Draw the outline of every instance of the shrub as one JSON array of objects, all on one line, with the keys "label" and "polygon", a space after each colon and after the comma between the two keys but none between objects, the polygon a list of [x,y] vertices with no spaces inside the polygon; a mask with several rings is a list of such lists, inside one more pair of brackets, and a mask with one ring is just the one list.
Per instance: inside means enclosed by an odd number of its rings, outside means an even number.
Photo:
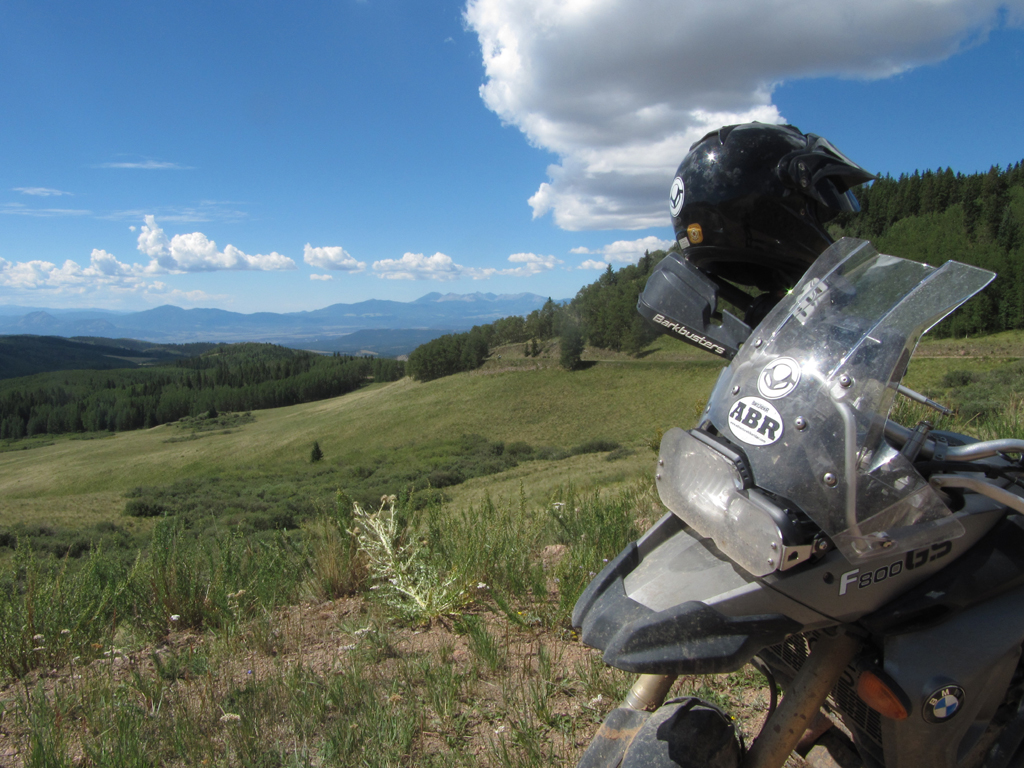
[{"label": "shrub", "polygon": [[593,439],[571,449],[570,454],[575,455],[613,451],[620,447],[618,443],[613,441],[600,439]]},{"label": "shrub", "polygon": [[521,441],[510,443],[506,448],[506,454],[518,459],[524,459],[530,457],[534,453],[534,449],[528,443]]},{"label": "shrub", "polygon": [[946,388],[952,388],[965,386],[977,380],[977,375],[971,371],[958,369],[948,371],[943,377],[941,385]]},{"label": "shrub", "polygon": [[416,621],[428,620],[454,612],[465,604],[467,599],[463,574],[457,564],[453,564],[447,576],[442,575],[442,569],[430,561],[429,553],[415,541],[403,541],[395,510],[396,496],[385,496],[376,513],[370,513],[357,504],[353,505],[353,528],[348,532],[357,539],[359,549],[366,557],[370,574],[378,581],[379,593],[384,603],[409,619]]},{"label": "shrub", "polygon": [[124,515],[131,517],[156,517],[165,515],[168,511],[167,507],[162,503],[150,500],[139,498],[132,498],[125,504]]},{"label": "shrub", "polygon": [[567,370],[574,371],[581,367],[581,358],[585,343],[583,331],[577,323],[569,322],[563,329],[560,340],[561,344],[560,365]]}]

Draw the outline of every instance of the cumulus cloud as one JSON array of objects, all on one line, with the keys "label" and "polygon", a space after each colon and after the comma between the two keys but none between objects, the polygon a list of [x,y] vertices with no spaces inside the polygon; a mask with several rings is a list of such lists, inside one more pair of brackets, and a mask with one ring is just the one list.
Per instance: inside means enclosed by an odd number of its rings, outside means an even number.
[{"label": "cumulus cloud", "polygon": [[372,267],[379,277],[386,279],[431,280],[449,281],[464,277],[479,280],[498,276],[527,277],[549,271],[562,262],[553,256],[546,256],[529,253],[517,253],[508,257],[508,261],[517,266],[502,269],[466,267],[456,263],[445,254],[439,252],[428,258],[422,254],[407,253],[400,259],[387,259],[374,262]]},{"label": "cumulus cloud", "polygon": [[551,212],[558,227],[571,230],[665,226],[668,222],[666,198],[672,174],[691,143],[719,125],[755,120],[774,123],[783,119],[771,101],[773,88],[784,80],[829,75],[880,79],[927,62],[936,62],[985,37],[1001,20],[1014,25],[1024,24],[1024,0],[862,0],[856,4],[831,0],[652,0],[641,4],[608,0],[469,0],[464,19],[480,40],[486,79],[479,92],[485,104],[505,122],[517,126],[533,145],[555,152],[561,161],[547,169],[549,177],[529,199],[535,218]]},{"label": "cumulus cloud", "polygon": [[84,267],[72,260],[67,260],[60,266],[44,260],[35,260],[27,262],[11,262],[0,258],[0,286],[24,290],[50,289],[54,290],[75,289],[83,291],[103,286],[117,286],[131,288],[142,288],[144,283],[142,269],[137,265],[122,263],[105,250],[95,249],[91,253],[89,266]]},{"label": "cumulus cloud", "polygon": [[428,258],[422,254],[407,252],[399,259],[387,259],[375,261],[371,267],[381,278],[388,279],[419,280],[438,280],[445,281],[457,279],[464,272],[464,267],[455,263],[451,258],[445,254],[438,252]]},{"label": "cumulus cloud", "polygon": [[531,253],[517,253],[509,256],[508,261],[519,266],[504,269],[488,268],[466,268],[465,273],[474,279],[484,279],[496,276],[528,277],[552,270],[559,264],[564,263],[553,256],[538,255]]},{"label": "cumulus cloud", "polygon": [[137,295],[185,304],[207,303],[223,297],[210,295],[201,290],[183,291],[149,277],[145,268],[140,265],[120,262],[115,256],[102,249],[93,249],[88,267],[68,259],[61,265],[42,260],[23,262],[13,262],[0,258],[0,288],[11,293],[43,293],[63,298],[93,294],[102,291],[109,295]]},{"label": "cumulus cloud", "polygon": [[317,281],[330,281],[334,279],[333,275],[325,274],[310,274],[310,280]]},{"label": "cumulus cloud", "polygon": [[149,257],[148,263],[125,263],[106,250],[93,248],[87,267],[68,259],[61,265],[42,260],[14,262],[0,258],[0,287],[16,292],[41,291],[64,296],[89,293],[103,289],[115,293],[131,293],[192,304],[219,298],[200,291],[181,291],[153,278],[158,275],[221,270],[276,270],[297,268],[293,260],[277,253],[250,255],[229,244],[222,250],[200,231],[169,237],[150,214],[140,229],[137,241],[139,252]]},{"label": "cumulus cloud", "polygon": [[304,249],[304,262],[321,269],[345,271],[355,273],[361,272],[366,268],[366,263],[357,260],[340,246],[320,247],[313,248],[308,242]]},{"label": "cumulus cloud", "polygon": [[169,239],[163,229],[159,227],[153,215],[147,215],[137,240],[137,250],[152,259],[147,269],[148,273],[171,272],[201,272],[227,270],[246,270],[267,271],[297,269],[296,264],[292,259],[277,253],[248,255],[229,243],[222,251],[218,249],[215,242],[200,232],[175,235]]},{"label": "cumulus cloud", "polygon": [[673,241],[663,240],[652,235],[635,240],[619,240],[607,245],[600,249],[594,250],[584,247],[573,248],[570,252],[574,254],[601,255],[603,260],[588,259],[580,265],[578,269],[604,269],[610,264],[636,264],[645,252],[661,250],[666,250],[673,245]]}]

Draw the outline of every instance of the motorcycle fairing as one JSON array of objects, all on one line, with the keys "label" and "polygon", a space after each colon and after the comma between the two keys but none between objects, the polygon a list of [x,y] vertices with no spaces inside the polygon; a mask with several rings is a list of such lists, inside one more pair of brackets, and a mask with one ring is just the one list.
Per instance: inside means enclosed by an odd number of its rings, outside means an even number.
[{"label": "motorcycle fairing", "polygon": [[[702,541],[671,513],[662,518],[640,541],[632,543],[603,569],[579,598],[573,612],[572,625],[581,628],[581,641],[603,651],[606,663],[627,671],[648,674],[712,674],[738,670],[758,651],[807,626],[823,626],[833,622],[779,593],[766,587],[730,563],[707,540]],[[659,580],[666,586],[667,592],[653,586]]]},{"label": "motorcycle fairing", "polygon": [[[938,268],[878,253],[868,242],[846,238],[829,247],[753,333],[720,378],[709,401],[708,417],[721,434],[743,445],[757,486],[797,504],[833,541],[852,563],[873,556],[897,554],[931,542],[937,533],[929,527],[948,522],[949,510],[909,461],[884,440],[883,429],[899,383],[922,334],[991,281],[994,273],[951,261]],[[954,536],[952,524],[941,535]]]},{"label": "motorcycle fairing", "polygon": [[[881,731],[886,765],[975,765],[978,750],[987,751],[989,744],[983,739],[1007,693],[1007,689],[1021,656],[1021,638],[1024,634],[1024,587],[1018,587],[992,599],[972,606],[948,620],[926,629],[887,636],[884,641],[885,671],[911,696],[914,707],[910,717],[902,721],[882,719]],[[930,723],[922,716],[929,696],[942,686],[957,684],[965,693],[962,708],[946,722]],[[957,643],[954,638],[968,639],[968,646]]]}]

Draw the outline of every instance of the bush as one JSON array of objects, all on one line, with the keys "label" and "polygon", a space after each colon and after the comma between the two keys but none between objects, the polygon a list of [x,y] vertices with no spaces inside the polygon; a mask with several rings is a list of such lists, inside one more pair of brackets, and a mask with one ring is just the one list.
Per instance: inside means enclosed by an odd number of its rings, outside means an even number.
[{"label": "bush", "polygon": [[613,441],[600,439],[595,439],[586,442],[571,449],[570,454],[575,455],[613,451],[620,447],[619,443]]},{"label": "bush", "polygon": [[965,386],[977,380],[977,376],[974,372],[966,370],[951,370],[944,375],[941,384],[944,388],[952,388]]},{"label": "bush", "polygon": [[162,503],[140,498],[131,498],[125,505],[124,516],[145,518],[148,517],[157,517],[165,515],[168,511],[167,507]]},{"label": "bush", "polygon": [[466,478],[461,472],[456,469],[452,470],[448,469],[438,469],[429,473],[427,477],[430,486],[434,488],[441,488],[460,484],[464,482]]},{"label": "bush", "polygon": [[560,365],[567,370],[574,371],[580,368],[582,362],[581,358],[584,347],[584,333],[578,324],[570,322],[566,324],[561,335]]},{"label": "bush", "polygon": [[506,454],[517,459],[524,459],[532,456],[534,449],[528,443],[521,441],[510,443],[506,448]]}]

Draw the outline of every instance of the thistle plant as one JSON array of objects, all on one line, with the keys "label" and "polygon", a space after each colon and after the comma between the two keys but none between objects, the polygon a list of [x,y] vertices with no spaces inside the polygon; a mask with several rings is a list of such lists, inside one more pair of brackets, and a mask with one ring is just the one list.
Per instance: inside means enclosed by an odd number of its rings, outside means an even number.
[{"label": "thistle plant", "polygon": [[348,531],[357,541],[359,549],[366,555],[370,575],[379,582],[370,589],[379,589],[382,601],[413,621],[428,621],[440,616],[457,612],[468,600],[464,576],[458,567],[453,566],[446,576],[429,559],[429,552],[412,538],[403,542],[395,514],[396,495],[383,496],[379,509],[372,513],[353,502],[353,528]]}]

